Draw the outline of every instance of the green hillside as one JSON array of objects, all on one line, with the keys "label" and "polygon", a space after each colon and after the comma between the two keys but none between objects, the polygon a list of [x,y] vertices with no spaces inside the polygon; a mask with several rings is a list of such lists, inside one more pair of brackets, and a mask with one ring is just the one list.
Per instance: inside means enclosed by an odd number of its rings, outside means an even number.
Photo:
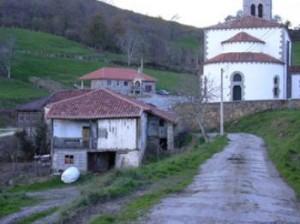
[{"label": "green hillside", "polygon": [[[47,94],[44,90],[38,89],[29,82],[29,78],[34,76],[58,81],[66,86],[72,86],[79,76],[80,76],[104,66],[110,65],[112,60],[124,60],[124,56],[108,53],[97,54],[94,50],[88,48],[80,44],[61,37],[39,32],[34,32],[22,29],[4,28],[0,28],[0,40],[5,40],[9,38],[14,38],[16,43],[15,57],[13,61],[12,74],[13,80],[9,81],[2,79],[0,81],[0,107],[13,107],[18,103],[30,100],[32,98],[36,98]],[[152,69],[146,69],[147,73],[157,78],[159,82],[158,87],[166,89],[171,91],[175,91],[186,85],[191,86],[195,81],[196,77],[192,75],[181,74],[172,72],[160,71]]]},{"label": "green hillside", "polygon": [[300,65],[300,41],[296,42],[295,42],[293,46],[293,63],[296,65]]},{"label": "green hillside", "polygon": [[300,150],[299,146],[300,142],[300,135],[299,131],[300,127],[300,110],[285,110],[283,111],[279,111],[260,113],[244,118],[240,121],[234,123],[228,127],[228,131],[233,132],[244,132],[256,134],[264,138],[266,142],[269,154],[274,163],[281,174],[286,180],[295,190],[300,197]]}]

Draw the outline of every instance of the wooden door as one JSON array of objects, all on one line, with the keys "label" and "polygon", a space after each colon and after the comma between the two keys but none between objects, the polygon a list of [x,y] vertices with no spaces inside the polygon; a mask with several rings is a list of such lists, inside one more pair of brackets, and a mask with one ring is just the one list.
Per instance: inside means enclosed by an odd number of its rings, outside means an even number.
[{"label": "wooden door", "polygon": [[82,133],[83,139],[83,146],[88,148],[90,144],[90,137],[91,131],[90,127],[83,127]]}]

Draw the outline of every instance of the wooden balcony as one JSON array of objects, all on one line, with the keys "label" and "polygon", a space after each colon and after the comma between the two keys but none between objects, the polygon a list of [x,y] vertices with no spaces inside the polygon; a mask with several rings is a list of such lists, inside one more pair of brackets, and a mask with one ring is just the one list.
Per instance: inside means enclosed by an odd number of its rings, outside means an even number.
[{"label": "wooden balcony", "polygon": [[53,140],[53,147],[57,149],[97,149],[97,139],[95,138],[91,138],[87,141],[82,138],[60,138],[54,137]]}]

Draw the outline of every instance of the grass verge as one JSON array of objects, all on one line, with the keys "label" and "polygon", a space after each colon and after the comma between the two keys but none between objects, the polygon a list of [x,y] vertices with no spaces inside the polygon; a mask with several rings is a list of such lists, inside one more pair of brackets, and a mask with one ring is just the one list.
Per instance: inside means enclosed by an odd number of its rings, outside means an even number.
[{"label": "grass verge", "polygon": [[260,113],[244,118],[237,122],[228,125],[227,130],[231,132],[243,132],[252,133],[257,135],[263,137],[267,145],[269,156],[276,166],[278,170],[292,188],[293,187],[299,198],[300,194],[300,131],[300,111],[296,110],[283,110],[281,111],[276,111]]},{"label": "grass verge", "polygon": [[38,213],[36,213],[30,216],[25,218],[22,220],[17,222],[16,224],[30,224],[36,221],[52,214],[57,211],[58,208],[52,208]]},{"label": "grass verge", "polygon": [[[108,216],[100,217],[94,220],[93,223],[106,223],[102,220],[112,220],[107,223],[117,223],[134,220],[161,198],[170,193],[179,191],[185,188],[190,183],[197,172],[200,165],[215,153],[223,149],[227,142],[225,138],[220,138],[209,144],[200,145],[196,146],[190,150],[178,155],[153,163],[144,166],[138,169],[134,169],[118,171],[114,171],[103,178],[98,179],[96,178],[87,185],[83,187],[82,197],[78,200],[70,207],[66,209],[62,212],[62,220],[65,221],[77,214],[78,211],[94,204],[107,201],[119,197],[127,195],[141,189],[146,190],[160,182],[162,183],[160,187],[156,187],[152,192],[134,201],[123,211],[119,215],[109,218]],[[138,207],[140,208],[138,210],[134,209]],[[181,181],[177,182],[176,183],[176,179]]]}]

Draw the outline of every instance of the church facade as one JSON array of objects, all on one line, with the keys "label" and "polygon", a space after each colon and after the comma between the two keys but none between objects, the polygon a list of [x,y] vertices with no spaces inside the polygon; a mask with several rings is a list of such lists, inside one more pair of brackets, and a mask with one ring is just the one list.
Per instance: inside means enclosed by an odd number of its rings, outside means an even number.
[{"label": "church facade", "polygon": [[223,73],[223,93],[224,101],[273,100],[280,100],[292,98],[292,78],[289,72],[291,64],[291,40],[287,29],[283,25],[278,23],[272,19],[272,0],[244,0],[244,11],[242,17],[212,26],[205,29],[205,37],[204,60],[203,76],[205,80],[206,90],[210,87],[209,102],[219,102],[221,93],[221,73]]}]

